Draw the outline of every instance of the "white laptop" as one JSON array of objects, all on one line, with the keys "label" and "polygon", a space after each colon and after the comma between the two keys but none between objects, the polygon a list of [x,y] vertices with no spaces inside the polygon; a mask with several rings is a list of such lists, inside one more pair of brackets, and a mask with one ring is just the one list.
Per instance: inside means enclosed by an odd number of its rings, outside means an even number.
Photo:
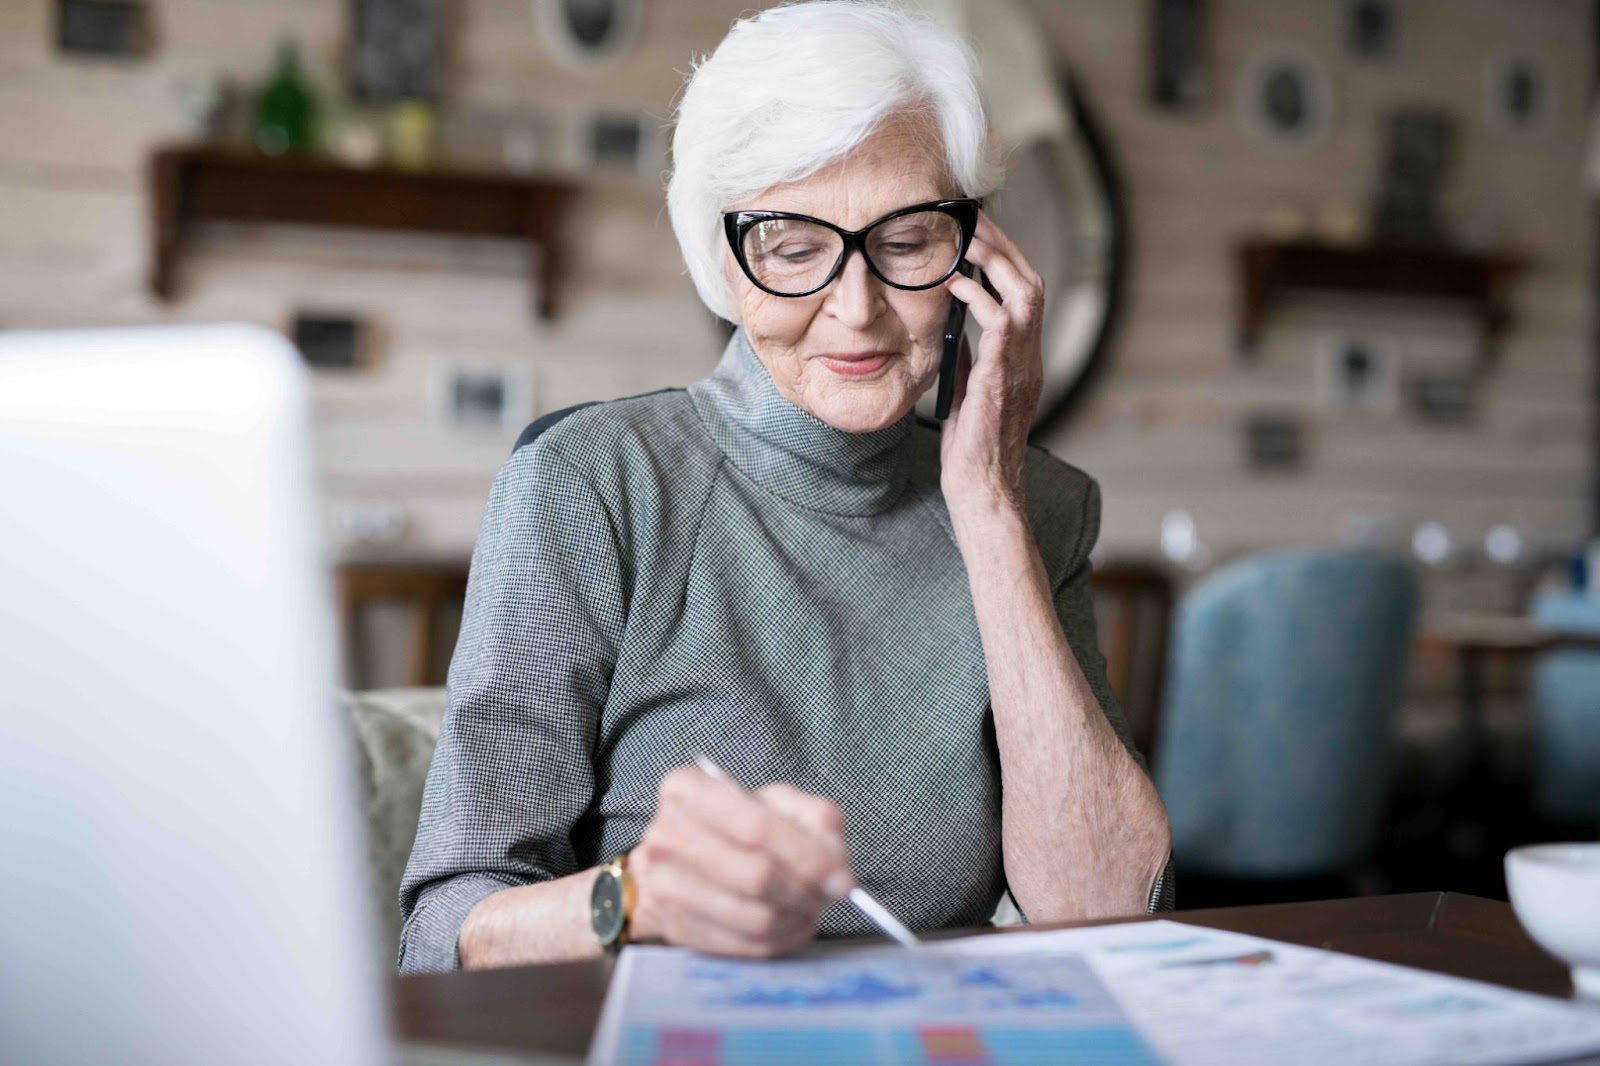
[{"label": "white laptop", "polygon": [[397,1057],[386,1036],[384,970],[367,902],[351,760],[337,715],[333,616],[313,506],[306,375],[295,352],[275,333],[242,325],[0,335],[0,1060],[19,1063],[234,1064],[376,1063]]}]

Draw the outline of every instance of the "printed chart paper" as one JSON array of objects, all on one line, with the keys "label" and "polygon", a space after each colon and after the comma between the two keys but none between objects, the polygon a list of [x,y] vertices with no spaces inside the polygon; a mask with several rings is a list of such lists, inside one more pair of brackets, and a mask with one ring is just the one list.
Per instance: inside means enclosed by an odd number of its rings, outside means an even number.
[{"label": "printed chart paper", "polygon": [[1162,920],[1071,930],[945,941],[936,950],[955,953],[979,950],[979,939],[986,957],[1002,951],[1028,957],[1072,952],[1087,960],[1163,1060],[1178,1066],[1210,1066],[1223,1063],[1370,1064],[1462,1066],[1505,1063],[1536,1063],[1600,1052],[1600,1007],[1510,990],[1497,986],[1236,933]]},{"label": "printed chart paper", "polygon": [[624,950],[589,1061],[630,1066],[721,1066],[727,1064],[939,1063],[948,1066],[1047,1062],[1066,1059],[1111,1064],[1159,1063],[1081,957],[1074,955],[1039,957],[962,955],[878,950],[768,962],[715,960],[676,949],[641,947]]},{"label": "printed chart paper", "polygon": [[1531,1063],[1600,1052],[1600,1008],[1249,936],[1162,920],[1055,932],[1028,932],[936,942],[918,953],[888,946],[828,951],[776,962],[734,962],[667,948],[631,947],[622,953],[589,1062],[635,1066],[719,1066],[747,1063],[875,1063],[952,1066],[1079,1061],[1207,1066],[1224,1063],[1432,1064]]}]

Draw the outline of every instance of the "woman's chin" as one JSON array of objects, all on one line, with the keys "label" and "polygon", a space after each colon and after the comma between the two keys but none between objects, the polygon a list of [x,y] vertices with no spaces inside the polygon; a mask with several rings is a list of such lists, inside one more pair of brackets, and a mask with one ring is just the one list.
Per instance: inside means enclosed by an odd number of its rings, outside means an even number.
[{"label": "woman's chin", "polygon": [[866,433],[884,429],[897,423],[914,404],[916,398],[902,396],[897,388],[891,396],[860,390],[862,395],[856,396],[835,394],[809,409],[813,415],[838,430],[851,433]]}]

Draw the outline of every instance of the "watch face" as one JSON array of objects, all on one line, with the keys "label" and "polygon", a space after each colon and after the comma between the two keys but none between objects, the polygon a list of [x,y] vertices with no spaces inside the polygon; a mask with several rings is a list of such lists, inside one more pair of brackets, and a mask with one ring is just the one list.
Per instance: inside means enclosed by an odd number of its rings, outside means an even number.
[{"label": "watch face", "polygon": [[624,911],[622,885],[609,868],[601,871],[593,887],[591,898],[591,920],[592,928],[602,944],[611,944],[620,934],[624,920]]}]

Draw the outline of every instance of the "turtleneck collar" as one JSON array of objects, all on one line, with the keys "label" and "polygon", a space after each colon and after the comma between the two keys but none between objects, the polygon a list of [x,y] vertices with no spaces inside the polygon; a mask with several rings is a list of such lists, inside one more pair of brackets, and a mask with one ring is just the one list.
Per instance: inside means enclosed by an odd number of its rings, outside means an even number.
[{"label": "turtleneck collar", "polygon": [[714,440],[736,467],[752,480],[786,500],[814,510],[843,515],[868,515],[886,512],[902,494],[908,482],[912,463],[911,435],[916,416],[911,412],[889,427],[865,433],[848,433],[825,423],[783,397],[740,326],[734,333],[712,375],[689,386],[688,392]]}]

